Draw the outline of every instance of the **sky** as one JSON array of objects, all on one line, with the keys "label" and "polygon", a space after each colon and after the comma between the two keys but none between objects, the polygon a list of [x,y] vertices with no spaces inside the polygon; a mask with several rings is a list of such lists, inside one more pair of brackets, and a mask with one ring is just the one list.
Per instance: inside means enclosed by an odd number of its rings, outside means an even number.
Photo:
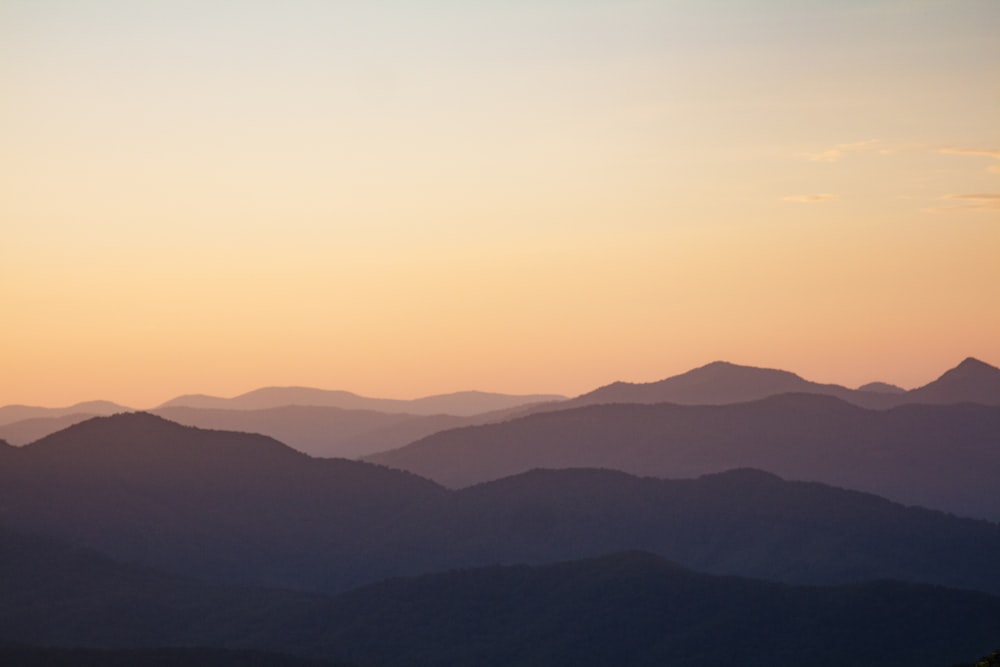
[{"label": "sky", "polygon": [[462,390],[578,394],[613,381],[652,382],[716,360],[791,370],[811,380],[856,386],[876,379],[910,387],[925,384],[969,355],[1000,365],[1000,4],[994,0],[615,0],[368,0],[0,0],[0,402],[58,406],[95,398],[148,408],[183,392],[232,396],[261,386],[300,385],[403,398]]}]

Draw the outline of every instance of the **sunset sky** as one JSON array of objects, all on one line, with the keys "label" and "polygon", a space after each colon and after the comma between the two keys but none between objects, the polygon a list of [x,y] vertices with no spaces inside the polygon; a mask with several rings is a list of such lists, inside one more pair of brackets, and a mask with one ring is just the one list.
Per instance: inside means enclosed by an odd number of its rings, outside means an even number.
[{"label": "sunset sky", "polygon": [[1000,4],[995,0],[662,0],[321,1],[317,0],[0,0],[0,402],[58,406],[99,397],[142,408],[191,391],[228,396],[266,385],[302,385],[402,398],[467,389],[577,394],[615,380],[652,381],[719,359],[792,370],[811,380],[856,385],[875,380],[919,386],[969,356],[1000,364]]}]

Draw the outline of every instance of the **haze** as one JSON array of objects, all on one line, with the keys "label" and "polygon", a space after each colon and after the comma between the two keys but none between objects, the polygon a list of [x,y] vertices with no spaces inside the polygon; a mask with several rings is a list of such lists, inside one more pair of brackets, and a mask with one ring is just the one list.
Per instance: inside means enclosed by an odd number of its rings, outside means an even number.
[{"label": "haze", "polygon": [[496,2],[247,2],[3,0],[0,17],[0,403],[62,405],[98,397],[143,407],[192,391],[228,396],[269,384],[319,386],[400,398],[467,389],[578,394],[613,380],[652,381],[717,359],[795,370],[809,379],[853,386],[876,380],[917,387],[967,356],[1000,359],[1000,85],[1000,5],[992,0],[796,2],[626,2],[563,0]]}]

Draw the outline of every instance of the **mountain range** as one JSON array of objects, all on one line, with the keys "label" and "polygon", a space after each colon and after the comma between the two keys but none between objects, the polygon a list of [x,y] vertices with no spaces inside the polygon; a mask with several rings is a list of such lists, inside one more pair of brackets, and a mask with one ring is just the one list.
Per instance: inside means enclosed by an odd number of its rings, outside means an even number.
[{"label": "mountain range", "polygon": [[[271,436],[295,448],[315,456],[357,458],[401,447],[438,431],[464,426],[496,422],[533,413],[596,404],[624,402],[631,403],[723,404],[755,400],[790,392],[830,395],[859,406],[883,409],[909,403],[977,403],[1000,406],[1000,369],[970,358],[927,385],[908,392],[890,384],[875,382],[854,390],[836,385],[813,383],[789,372],[716,362],[674,377],[648,384],[615,383],[569,400],[561,396],[542,394],[521,396],[469,391],[410,400],[374,399],[347,392],[295,387],[258,389],[233,398],[193,395],[177,397],[150,411],[180,423],[207,428],[255,432]],[[0,438],[21,446],[86,419],[131,410],[113,403],[98,401],[65,408],[10,406],[0,408]]]},{"label": "mountain range", "polygon": [[[76,650],[77,662],[58,661],[66,652],[0,648],[0,655],[46,655],[52,664],[82,665],[88,656],[101,659],[97,664],[178,665],[185,655],[194,664],[306,665],[308,659],[348,660],[359,665],[402,667],[416,664],[440,667],[525,665],[559,667],[674,665],[684,667],[737,663],[749,667],[796,663],[805,654],[817,666],[906,667],[952,664],[956,658],[984,653],[1000,624],[1000,597],[900,582],[883,582],[834,587],[802,587],[696,573],[649,553],[629,552],[547,566],[496,566],[389,580],[335,596],[208,585],[122,564],[94,552],[44,538],[2,532],[0,561],[7,576],[0,578],[0,640],[57,647],[90,647],[92,652]],[[97,648],[120,650],[94,654]]]},{"label": "mountain range", "polygon": [[688,405],[724,404],[753,401],[785,393],[809,393],[835,397],[858,406],[883,409],[910,403],[950,403],[971,402],[1000,406],[1000,369],[973,358],[967,358],[956,367],[924,386],[908,391],[880,382],[870,383],[857,389],[850,389],[839,385],[814,383],[787,371],[736,365],[728,362],[715,362],[657,382],[641,384],[618,382],[600,388],[560,404],[559,408],[608,403],[672,403]]},{"label": "mountain range", "polygon": [[[0,449],[0,526],[49,536],[102,551],[119,560],[218,583],[335,591],[394,576],[497,563],[544,563],[633,549],[648,550],[697,570],[795,583],[826,584],[893,578],[1000,593],[1000,532],[995,524],[897,505],[875,496],[814,484],[784,481],[766,472],[743,470],[686,481],[643,478],[608,470],[539,470],[453,492],[410,473],[356,461],[311,458],[264,436],[188,428],[149,414],[134,413],[86,421],[25,447]],[[978,549],[951,549],[955,544],[977,544]]]},{"label": "mountain range", "polygon": [[369,410],[387,413],[405,413],[415,415],[442,415],[469,416],[482,413],[512,408],[529,404],[565,400],[564,396],[547,394],[525,395],[512,395],[474,391],[468,391],[429,396],[410,400],[371,398],[358,395],[350,392],[300,387],[270,387],[258,389],[232,398],[225,398],[203,395],[187,395],[178,397],[164,403],[158,408],[186,407],[208,409],[255,410],[295,405],[336,407],[351,410]]},{"label": "mountain range", "polygon": [[[513,411],[565,399],[554,395],[532,395],[520,396],[471,391],[432,396],[411,400],[373,399],[347,392],[294,388],[264,388],[230,399],[199,395],[177,397],[150,411],[184,425],[259,433],[272,436],[299,450],[316,456],[354,458],[398,447],[440,430],[502,419]],[[103,400],[61,408],[7,406],[0,408],[0,438],[16,445],[26,444],[93,417],[133,411],[126,407]]]},{"label": "mountain range", "polygon": [[460,487],[509,476],[537,468],[601,467],[666,478],[689,477],[741,467],[761,468],[789,479],[810,480],[875,493],[899,502],[945,510],[968,516],[1000,520],[1000,494],[995,493],[995,481],[1000,473],[1000,406],[965,404],[943,405],[905,405],[887,410],[864,409],[832,397],[812,394],[783,394],[749,403],[698,406],[668,404],[606,404],[533,414],[504,422],[450,430],[435,434],[396,450],[371,456],[365,460],[412,472],[450,487]]}]

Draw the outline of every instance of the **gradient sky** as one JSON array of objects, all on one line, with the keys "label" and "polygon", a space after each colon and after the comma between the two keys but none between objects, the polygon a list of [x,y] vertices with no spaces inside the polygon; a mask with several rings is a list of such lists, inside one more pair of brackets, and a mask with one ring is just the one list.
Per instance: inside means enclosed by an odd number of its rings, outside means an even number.
[{"label": "gradient sky", "polygon": [[263,385],[306,385],[400,398],[465,389],[576,394],[615,380],[652,381],[719,359],[792,370],[810,379],[854,386],[877,379],[915,387],[969,356],[1000,364],[1000,4],[995,0],[690,0],[321,1],[317,0],[0,0],[0,403],[62,405],[98,397],[145,408],[187,391],[231,396]]}]

